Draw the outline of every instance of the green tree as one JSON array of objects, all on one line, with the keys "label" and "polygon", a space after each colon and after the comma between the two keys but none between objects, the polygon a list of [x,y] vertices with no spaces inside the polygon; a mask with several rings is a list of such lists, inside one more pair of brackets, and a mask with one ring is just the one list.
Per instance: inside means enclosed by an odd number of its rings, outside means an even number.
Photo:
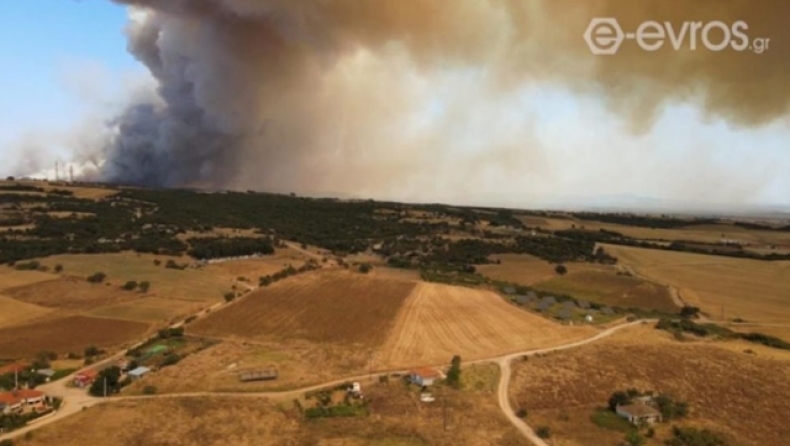
[{"label": "green tree", "polygon": [[138,283],[135,281],[127,281],[122,287],[124,290],[131,291],[137,288],[138,287]]},{"label": "green tree", "polygon": [[372,265],[369,263],[364,263],[360,265],[359,270],[361,273],[365,273],[365,274],[371,271],[372,269]]},{"label": "green tree", "polygon": [[112,366],[99,372],[98,376],[89,389],[89,393],[93,396],[100,397],[105,395],[105,388],[107,396],[117,393],[121,387],[120,382],[121,372],[120,368],[116,366]]},{"label": "green tree", "polygon": [[547,426],[541,426],[537,428],[535,432],[538,437],[542,439],[547,439],[551,437],[551,431],[549,427]]},{"label": "green tree", "polygon": [[642,446],[646,443],[646,439],[637,431],[633,430],[626,435],[625,440],[630,446]]},{"label": "green tree", "polygon": [[101,283],[105,280],[106,276],[107,275],[102,272],[97,272],[87,278],[88,282],[93,283]]},{"label": "green tree", "polygon": [[139,290],[143,293],[147,293],[149,291],[150,287],[150,282],[146,281],[141,281],[138,286]]},{"label": "green tree", "polygon": [[555,272],[560,275],[565,275],[567,272],[567,268],[562,264],[560,264],[555,267]]},{"label": "green tree", "polygon": [[621,391],[615,391],[610,397],[608,401],[608,405],[609,409],[613,411],[616,410],[617,406],[622,405],[628,404],[630,401],[630,399],[626,393]]},{"label": "green tree", "polygon": [[226,302],[230,302],[234,300],[236,296],[236,294],[232,292],[229,292],[224,295],[224,298]]},{"label": "green tree", "polygon": [[62,265],[61,264],[57,264],[54,268],[54,272],[57,273],[61,273],[63,270],[64,269]]},{"label": "green tree", "polygon": [[456,388],[460,387],[461,367],[461,357],[457,355],[454,355],[451,361],[451,365],[448,371],[446,380],[449,385]]}]

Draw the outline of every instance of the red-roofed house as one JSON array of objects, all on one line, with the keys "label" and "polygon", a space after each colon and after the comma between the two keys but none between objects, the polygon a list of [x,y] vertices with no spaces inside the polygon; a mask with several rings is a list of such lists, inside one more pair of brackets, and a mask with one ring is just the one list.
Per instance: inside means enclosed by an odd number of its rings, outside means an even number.
[{"label": "red-roofed house", "polygon": [[420,386],[429,386],[433,385],[436,380],[441,378],[442,374],[438,371],[434,369],[430,368],[419,368],[411,371],[409,375],[409,380],[414,383]]},{"label": "red-roofed house", "polygon": [[42,392],[30,389],[22,389],[8,392],[0,393],[0,413],[22,412],[27,407],[37,409],[43,407],[46,401],[46,395]]},{"label": "red-roofed house", "polygon": [[76,374],[73,381],[75,386],[82,388],[91,385],[98,376],[98,371],[94,369],[86,369]]},{"label": "red-roofed house", "polygon": [[1,367],[0,368],[0,375],[10,374],[11,373],[18,373],[30,368],[28,364],[15,363],[11,364]]}]

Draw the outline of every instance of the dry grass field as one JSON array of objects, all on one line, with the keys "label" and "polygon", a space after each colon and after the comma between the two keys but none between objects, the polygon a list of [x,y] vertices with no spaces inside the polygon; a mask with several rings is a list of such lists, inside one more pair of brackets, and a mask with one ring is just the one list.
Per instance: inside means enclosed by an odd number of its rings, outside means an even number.
[{"label": "dry grass field", "polygon": [[16,325],[50,314],[54,310],[32,304],[21,302],[10,297],[0,294],[0,328]]},{"label": "dry grass field", "polygon": [[[785,351],[782,359],[771,358],[764,354],[769,349],[752,344],[708,342],[677,342],[668,334],[646,325],[621,332],[603,341],[580,348],[515,362],[510,391],[514,407],[525,407],[529,413],[527,420],[532,426],[549,425],[558,445],[577,446],[596,444],[617,444],[624,434],[600,429],[589,418],[595,408],[605,406],[611,392],[628,388],[664,392],[689,403],[691,416],[681,424],[707,426],[732,438],[735,444],[750,446],[783,444],[790,434],[785,415],[790,409],[790,357]],[[660,425],[657,438],[649,445],[660,445],[667,434],[669,425]],[[757,354],[744,354],[746,348],[754,350]]]},{"label": "dry grass field", "polygon": [[612,270],[585,270],[577,271],[571,267],[565,276],[557,276],[547,281],[536,284],[536,289],[552,293],[569,295],[599,303],[624,308],[638,308],[676,313],[679,309],[674,303],[667,287],[646,281],[639,278],[617,274]]},{"label": "dry grass field", "polygon": [[589,336],[595,331],[588,327],[565,327],[514,307],[492,292],[467,288],[435,284],[419,283],[406,302],[386,343],[378,355],[380,363],[393,367],[407,367],[419,365],[448,363],[454,354],[458,354],[468,360],[495,356],[517,351],[560,344]]},{"label": "dry grass field", "polygon": [[70,316],[57,319],[41,321],[7,328],[0,329],[0,358],[22,358],[31,357],[42,351],[52,351],[57,353],[80,352],[85,348],[91,345],[109,348],[142,337],[148,328],[148,325],[135,322],[86,317],[82,316]]},{"label": "dry grass field", "polygon": [[557,276],[553,266],[546,262],[530,255],[514,254],[505,254],[501,255],[490,256],[492,260],[499,260],[501,264],[494,264],[480,265],[476,266],[478,272],[492,279],[502,281],[528,286],[548,279]]},{"label": "dry grass field", "polygon": [[[166,261],[172,259],[181,264],[190,262],[189,258],[178,258],[130,253],[119,253],[115,254],[103,254],[99,256],[87,255],[65,255],[48,257],[41,262],[50,267],[60,264],[64,267],[63,274],[85,278],[97,272],[104,272],[107,276],[106,281],[115,286],[121,286],[127,281],[149,281],[151,285],[150,293],[160,297],[197,301],[220,301],[224,293],[229,292],[234,280],[225,275],[212,274],[193,269],[179,270],[165,268]],[[159,266],[155,265],[155,259],[161,262]]]},{"label": "dry grass field", "polygon": [[320,343],[340,343],[350,348],[354,345],[376,345],[383,342],[400,307],[414,286],[412,282],[371,278],[360,274],[341,271],[327,271],[297,276],[252,293],[239,302],[196,322],[188,331],[201,335],[264,340],[302,339]]},{"label": "dry grass field", "polygon": [[138,301],[143,299],[145,295],[138,292],[132,292],[123,290],[117,286],[109,286],[102,284],[92,284],[82,279],[67,277],[5,290],[5,294],[19,301],[44,307],[68,310],[91,310],[101,306]]},{"label": "dry grass field", "polygon": [[[35,432],[30,439],[14,440],[17,445],[31,446],[56,444],[66,446],[111,444],[120,446],[157,445],[256,446],[260,445],[285,446],[529,446],[529,442],[512,427],[501,413],[488,384],[482,390],[446,391],[446,407],[438,401],[432,404],[420,403],[417,388],[408,389],[398,381],[385,384],[366,385],[365,394],[370,403],[370,416],[306,421],[290,400],[279,402],[257,397],[220,397],[158,398],[123,401],[99,405]],[[315,403],[311,400],[302,403],[306,407]],[[447,430],[443,429],[446,415]]]},{"label": "dry grass field", "polygon": [[156,297],[147,297],[130,303],[126,303],[98,308],[87,314],[90,316],[134,321],[146,323],[167,323],[177,318],[195,313],[204,306],[199,303],[174,299],[167,299]]},{"label": "dry grass field", "polygon": [[790,262],[770,262],[724,257],[606,245],[606,249],[619,258],[621,264],[629,265],[640,275],[660,283],[677,287],[687,303],[698,306],[714,318],[719,318],[723,308],[725,319],[742,318],[750,322],[790,323]]},{"label": "dry grass field", "polygon": [[11,267],[5,266],[0,266],[0,291],[6,290],[6,289],[30,285],[35,283],[48,281],[59,278],[57,275],[36,271],[19,271]]}]

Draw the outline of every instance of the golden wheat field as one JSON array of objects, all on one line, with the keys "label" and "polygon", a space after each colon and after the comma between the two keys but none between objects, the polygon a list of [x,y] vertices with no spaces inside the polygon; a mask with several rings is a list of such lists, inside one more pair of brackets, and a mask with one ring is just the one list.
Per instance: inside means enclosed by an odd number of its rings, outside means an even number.
[{"label": "golden wheat field", "polygon": [[407,367],[419,365],[447,363],[456,353],[466,359],[476,359],[490,357],[523,350],[560,344],[589,336],[595,331],[588,327],[566,327],[520,309],[506,302],[493,292],[461,287],[424,283],[419,283],[403,307],[388,340],[377,355],[378,361],[391,367]]},{"label": "golden wheat field", "polygon": [[495,261],[498,260],[502,263],[496,264],[489,264],[476,266],[478,273],[495,280],[509,282],[516,284],[528,286],[554,277],[556,274],[554,267],[547,262],[529,255],[515,254],[492,255],[490,258]]},{"label": "golden wheat field", "polygon": [[[605,406],[611,392],[629,388],[667,393],[690,404],[690,418],[681,423],[709,427],[735,440],[734,444],[753,446],[782,444],[790,434],[785,415],[790,409],[790,358],[772,359],[763,354],[767,348],[747,347],[757,354],[744,354],[745,344],[736,342],[737,350],[728,342],[676,342],[669,334],[645,325],[620,332],[609,338],[584,347],[514,362],[510,393],[514,406],[527,409],[529,413],[527,422],[534,425],[547,424],[553,429],[559,445],[578,446],[593,444],[607,444],[624,436],[600,429],[590,422],[589,417],[596,408]],[[661,425],[658,430],[660,438],[668,433],[669,425]]]},{"label": "golden wheat field", "polygon": [[47,281],[57,279],[57,275],[36,271],[21,271],[17,270],[12,267],[4,266],[0,266],[0,291],[1,291],[11,288],[19,287]]},{"label": "golden wheat field", "polygon": [[606,245],[606,249],[619,258],[620,263],[631,266],[637,274],[678,289],[687,303],[698,306],[714,318],[720,318],[723,312],[725,319],[741,318],[751,322],[790,323],[790,262],[770,262],[745,259]]},{"label": "golden wheat field", "polygon": [[32,304],[21,302],[5,295],[0,294],[0,328],[9,327],[15,325],[21,324],[28,321],[45,316],[51,313],[54,310]]}]

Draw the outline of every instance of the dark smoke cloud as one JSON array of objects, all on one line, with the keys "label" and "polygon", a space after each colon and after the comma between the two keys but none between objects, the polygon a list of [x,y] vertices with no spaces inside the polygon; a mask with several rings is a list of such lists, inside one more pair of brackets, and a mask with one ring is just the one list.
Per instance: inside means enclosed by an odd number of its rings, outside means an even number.
[{"label": "dark smoke cloud", "polygon": [[[409,182],[417,165],[439,167],[450,159],[442,151],[467,118],[454,115],[489,100],[494,103],[528,82],[552,82],[582,93],[597,94],[641,132],[649,128],[662,104],[681,101],[694,102],[710,116],[720,116],[745,127],[764,124],[787,114],[790,103],[790,58],[788,54],[790,3],[784,1],[684,0],[649,1],[497,0],[113,0],[148,11],[129,27],[129,51],[145,65],[157,81],[158,100],[137,101],[112,123],[118,131],[105,146],[104,176],[111,181],[167,186],[202,185],[221,187],[292,189],[297,191],[375,189]],[[614,57],[593,57],[580,36],[593,16],[615,16],[629,30],[644,20],[746,20],[752,37],[771,36],[772,48],[765,54],[661,51],[647,54],[628,44]],[[452,103],[445,119],[432,129],[412,136],[403,130],[428,93],[452,71],[473,68],[483,71],[483,86]],[[535,172],[548,167],[542,149],[529,143],[527,130],[517,139],[490,134],[491,151],[457,167],[462,172],[490,164],[528,161]]]}]

